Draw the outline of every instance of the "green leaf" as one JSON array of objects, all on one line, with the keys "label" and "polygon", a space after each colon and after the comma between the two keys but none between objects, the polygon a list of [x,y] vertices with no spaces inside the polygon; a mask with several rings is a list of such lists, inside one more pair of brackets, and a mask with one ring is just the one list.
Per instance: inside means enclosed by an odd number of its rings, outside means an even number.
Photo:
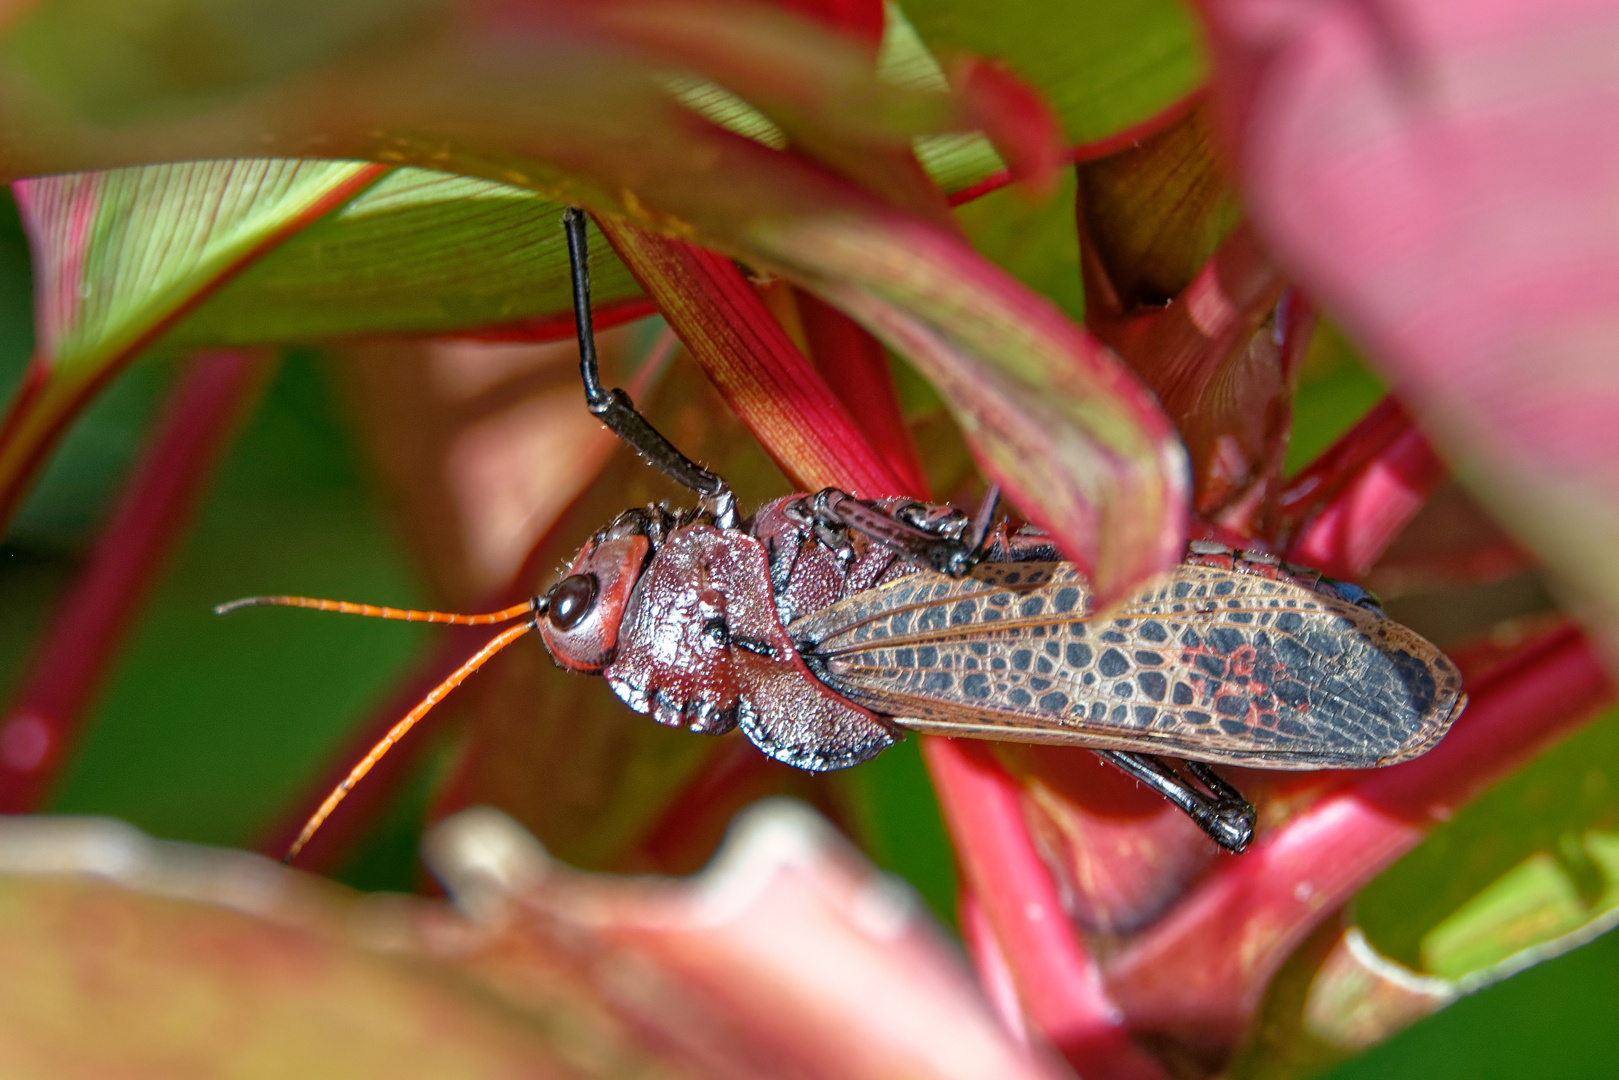
[{"label": "green leaf", "polygon": [[16,185],[38,252],[38,328],[40,352],[56,378],[85,377],[117,358],[126,356],[226,275],[292,230],[318,217],[371,182],[383,170],[365,163],[274,160],[240,160],[187,163],[52,177]]},{"label": "green leaf", "polygon": [[1373,945],[1406,966],[1449,976],[1481,968],[1600,916],[1611,906],[1613,883],[1606,836],[1619,830],[1619,714],[1612,713],[1554,748],[1468,806],[1362,892],[1355,902],[1358,917]]},{"label": "green leaf", "polygon": [[92,392],[209,290],[271,246],[371,183],[383,170],[380,166],[353,162],[309,162],[263,159],[190,163],[49,177],[13,185],[35,249],[36,351],[34,362],[0,432],[0,521],[5,518],[58,433]]},{"label": "green leaf", "polygon": [[1202,85],[1208,72],[1197,27],[1185,5],[1174,0],[1075,0],[1057,5],[1043,0],[1006,0],[991,5],[971,0],[904,0],[902,10],[933,52],[969,51],[1005,61],[1020,75],[1046,94],[1058,113],[1071,144],[1080,144],[1101,138],[1149,118]]},{"label": "green leaf", "polygon": [[[341,56],[322,67],[319,82],[291,80],[258,94],[193,101],[186,117],[108,131],[64,122],[46,130],[27,114],[13,113],[32,164],[132,154],[161,157],[238,144],[242,130],[271,132],[270,147],[305,147],[448,170],[527,187],[704,244],[817,291],[911,359],[944,393],[979,457],[1026,513],[1053,532],[1088,567],[1103,598],[1120,593],[1179,558],[1184,525],[1185,461],[1178,442],[1151,398],[1102,347],[1049,305],[978,259],[946,231],[828,170],[698,121],[666,88],[669,69],[726,85],[815,149],[818,159],[844,163],[909,145],[914,136],[964,130],[973,114],[970,101],[885,84],[846,44],[773,12],[734,23],[738,9],[725,8],[724,34],[702,35],[702,21],[723,9],[697,5],[659,5],[643,14],[619,8],[583,29],[540,22],[447,25],[436,35],[366,52]],[[756,64],[757,55],[793,58],[793,63]]]},{"label": "green leaf", "polygon": [[[571,302],[565,243],[559,222],[564,205],[511,185],[413,168],[400,168],[228,281],[171,333],[173,343],[259,343],[382,332],[432,333],[510,323],[567,311]],[[640,290],[605,242],[592,244],[592,298],[597,307],[640,296]]]},{"label": "green leaf", "polygon": [[[1600,946],[1580,949],[1619,923],[1619,712],[1610,712],[1471,803],[1357,895],[1348,909],[1356,925],[1346,934],[1330,922],[1298,949],[1271,987],[1262,1024],[1231,1074],[1238,1077],[1303,1077],[1379,1041],[1439,1008],[1444,1011],[1341,1069],[1335,1076],[1431,1075],[1417,1064],[1446,1042],[1469,1046],[1519,1042],[1530,1034],[1529,1021],[1502,1030],[1498,1008],[1478,1001],[1521,1001],[1529,986],[1564,1004],[1605,996],[1613,965],[1612,934]],[[1332,970],[1328,953],[1344,954],[1342,942],[1328,950],[1327,941],[1361,934],[1356,952],[1371,961],[1356,971]],[[1439,1075],[1481,1076],[1475,1064]],[[1331,1000],[1331,1010],[1314,1016],[1317,998]],[[1589,1045],[1592,1032],[1577,1035]]]},{"label": "green leaf", "polygon": [[1619,1017],[1612,988],[1619,971],[1619,935],[1609,934],[1596,942],[1466,998],[1323,1076],[1321,1080],[1382,1080],[1394,1077],[1421,1077],[1427,1080],[1511,1080],[1532,1075],[1537,1080],[1580,1080],[1605,1074],[1619,1052]]},{"label": "green leaf", "polygon": [[[1005,163],[986,137],[980,132],[919,136],[913,143],[914,152],[932,180],[948,193],[958,191],[1005,169]],[[948,91],[949,84],[944,71],[901,9],[892,2],[885,4],[885,27],[877,61],[879,76],[894,85],[938,92]]]},{"label": "green leaf", "polygon": [[1002,188],[959,207],[955,212],[974,249],[1031,289],[1057,304],[1075,322],[1083,321],[1086,300],[1081,285],[1079,245],[1074,219],[1075,178],[1072,170],[1065,170],[1061,187],[1052,198],[1033,203],[1015,187]]}]

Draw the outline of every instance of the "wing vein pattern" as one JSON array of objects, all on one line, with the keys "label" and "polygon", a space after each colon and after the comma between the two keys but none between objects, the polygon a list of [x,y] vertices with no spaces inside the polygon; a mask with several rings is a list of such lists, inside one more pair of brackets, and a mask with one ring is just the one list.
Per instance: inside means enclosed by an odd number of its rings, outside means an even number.
[{"label": "wing vein pattern", "polygon": [[1167,579],[1099,619],[1093,616],[1089,586],[1073,565],[1062,561],[984,564],[963,580],[923,571],[862,592],[795,621],[787,628],[814,672],[837,692],[916,731],[1143,751],[1205,761],[1285,769],[1386,765],[1417,756],[1439,739],[1465,703],[1458,670],[1437,648],[1410,630],[1317,584],[1274,572],[1249,572],[1187,562]]}]

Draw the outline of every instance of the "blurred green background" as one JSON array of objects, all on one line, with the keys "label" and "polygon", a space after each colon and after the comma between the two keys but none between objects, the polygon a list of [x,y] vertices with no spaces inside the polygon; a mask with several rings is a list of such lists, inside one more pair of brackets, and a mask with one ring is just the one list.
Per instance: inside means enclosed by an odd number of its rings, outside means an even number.
[{"label": "blurred green background", "polygon": [[[229,846],[246,846],[285,810],[371,708],[421,657],[434,631],[400,624],[298,617],[238,617],[225,626],[209,610],[224,598],[271,592],[345,596],[408,606],[425,600],[424,589],[400,539],[392,532],[342,416],[321,354],[289,349],[245,422],[98,699],[92,721],[48,807],[55,813],[114,815],[158,836]],[[1582,1077],[1614,1074],[1619,1057],[1619,938],[1611,935],[1464,1000],[1330,1074],[1336,1077]],[[93,540],[175,376],[172,363],[150,360],[127,370],[96,401],[60,447],[0,549],[0,696],[14,693],[38,636]],[[1376,945],[1397,958],[1455,905],[1515,865],[1527,843],[1558,845],[1560,836],[1593,826],[1590,809],[1577,800],[1560,815],[1549,811],[1541,787],[1557,786],[1567,763],[1553,761],[1519,776],[1462,814],[1362,895],[1359,913]],[[858,838],[878,863],[910,880],[945,922],[953,921],[954,867],[914,740],[847,775]],[[421,882],[415,841],[434,787],[449,758],[447,743],[416,770],[382,823],[336,877],[358,888],[412,890]],[[1338,343],[1327,341],[1305,374],[1290,467],[1310,460],[1379,397],[1382,386]],[[22,372],[32,345],[29,255],[13,204],[0,199],[0,387],[8,396]],[[1619,727],[1612,716],[1556,753],[1619,766]],[[1475,873],[1433,910],[1415,910],[1410,896],[1442,896],[1434,877],[1448,873],[1458,850],[1470,853]],[[1546,825],[1524,838],[1523,814],[1540,814]],[[1523,843],[1488,846],[1505,833]]]}]

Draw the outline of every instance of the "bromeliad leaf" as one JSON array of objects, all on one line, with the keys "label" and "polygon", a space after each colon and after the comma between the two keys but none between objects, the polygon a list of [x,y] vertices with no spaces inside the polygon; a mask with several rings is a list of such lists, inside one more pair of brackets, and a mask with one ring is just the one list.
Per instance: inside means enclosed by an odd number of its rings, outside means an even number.
[{"label": "bromeliad leaf", "polygon": [[196,163],[53,177],[16,183],[14,190],[34,247],[38,352],[0,432],[0,521],[14,507],[31,473],[67,421],[93,391],[211,289],[274,244],[372,183],[385,169],[368,163],[251,160]]}]

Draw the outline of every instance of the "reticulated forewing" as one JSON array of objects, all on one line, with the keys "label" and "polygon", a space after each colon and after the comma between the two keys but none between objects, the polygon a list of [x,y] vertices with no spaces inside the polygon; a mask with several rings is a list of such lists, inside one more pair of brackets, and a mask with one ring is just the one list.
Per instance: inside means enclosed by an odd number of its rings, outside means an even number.
[{"label": "reticulated forewing", "polygon": [[1167,580],[1099,620],[1092,617],[1087,583],[1069,563],[1001,563],[982,566],[962,580],[921,572],[864,592],[796,621],[788,629],[813,669],[835,690],[913,730],[953,735],[1136,750],[1193,759],[1285,769],[1369,767],[1419,755],[1443,734],[1463,704],[1456,667],[1425,639],[1374,612],[1283,576],[1185,563]]}]

